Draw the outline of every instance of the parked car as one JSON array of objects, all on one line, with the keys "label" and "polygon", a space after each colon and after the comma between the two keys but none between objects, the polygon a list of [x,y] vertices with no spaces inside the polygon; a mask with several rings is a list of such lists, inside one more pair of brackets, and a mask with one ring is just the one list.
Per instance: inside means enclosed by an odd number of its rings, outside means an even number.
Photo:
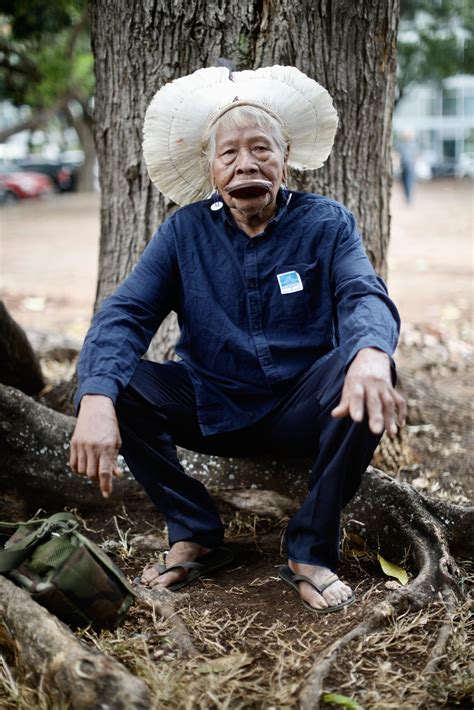
[{"label": "parked car", "polygon": [[18,166],[13,163],[0,162],[0,187],[3,194],[2,199],[2,203],[14,202],[21,199],[46,196],[54,193],[54,185],[52,181],[48,176],[38,173],[24,171]]},{"label": "parked car", "polygon": [[71,191],[76,189],[78,176],[78,164],[71,162],[67,162],[60,160],[52,160],[33,156],[16,160],[16,164],[25,170],[43,174],[48,176],[53,182],[56,190],[59,192]]},{"label": "parked car", "polygon": [[452,177],[456,175],[456,161],[453,159],[446,159],[442,161],[434,163],[431,168],[433,178],[441,178]]},{"label": "parked car", "polygon": [[458,162],[456,168],[456,176],[459,178],[474,178],[474,152],[465,152],[460,154]]}]

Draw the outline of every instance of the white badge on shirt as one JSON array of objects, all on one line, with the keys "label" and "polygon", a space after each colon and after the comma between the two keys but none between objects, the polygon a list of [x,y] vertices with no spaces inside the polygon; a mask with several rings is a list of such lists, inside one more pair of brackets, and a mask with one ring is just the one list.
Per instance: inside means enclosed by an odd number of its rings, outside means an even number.
[{"label": "white badge on shirt", "polygon": [[294,292],[303,290],[303,286],[301,278],[299,274],[295,271],[291,271],[280,274],[278,274],[277,277],[281,293],[284,294],[292,293]]}]

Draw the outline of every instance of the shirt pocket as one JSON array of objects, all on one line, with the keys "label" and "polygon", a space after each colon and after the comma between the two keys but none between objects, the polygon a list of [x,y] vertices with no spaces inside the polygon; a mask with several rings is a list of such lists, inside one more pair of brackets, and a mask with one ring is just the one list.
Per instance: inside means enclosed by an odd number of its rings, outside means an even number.
[{"label": "shirt pocket", "polygon": [[295,326],[301,326],[313,322],[322,305],[322,287],[319,260],[309,263],[284,263],[275,267],[273,279],[273,302],[275,306],[275,315],[277,320],[284,322],[290,327]]}]

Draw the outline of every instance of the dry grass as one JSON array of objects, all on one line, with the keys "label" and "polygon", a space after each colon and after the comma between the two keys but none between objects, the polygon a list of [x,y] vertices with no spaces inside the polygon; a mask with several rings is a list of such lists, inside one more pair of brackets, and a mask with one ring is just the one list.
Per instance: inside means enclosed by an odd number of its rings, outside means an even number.
[{"label": "dry grass", "polygon": [[[264,710],[294,708],[315,658],[335,636],[342,636],[361,620],[348,615],[305,616],[296,603],[298,618],[293,621],[289,611],[280,618],[265,597],[266,584],[274,583],[267,566],[257,569],[254,577],[241,582],[238,570],[225,592],[209,580],[198,594],[177,596],[178,613],[187,627],[199,655],[184,659],[172,640],[172,625],[155,614],[152,607],[144,603],[134,605],[124,625],[116,631],[97,634],[87,631],[81,635],[88,644],[114,657],[147,683],[152,701],[151,708],[189,710],[258,708]],[[408,613],[392,621],[386,628],[350,645],[340,657],[325,687],[326,692],[336,692],[358,701],[367,710],[393,710],[401,708],[427,710],[449,707],[468,707],[468,697],[472,690],[472,623],[467,605],[459,606],[451,620],[454,632],[438,670],[431,677],[423,673],[446,613],[440,602],[418,613]],[[346,573],[352,569],[356,578],[364,580],[357,592],[360,610],[367,614],[386,592],[382,576],[368,584],[363,568],[376,567],[373,552],[364,548],[357,537],[350,533],[344,539]],[[0,709],[5,710],[34,708],[45,710],[51,706],[44,694],[19,684],[4,660],[0,665]],[[276,523],[239,513],[229,526],[236,538],[254,539],[257,547],[264,542],[261,535],[272,529],[277,545]],[[138,552],[129,544],[129,532],[133,522],[124,515],[113,520],[116,551],[125,562],[133,563]],[[461,586],[465,592],[472,579],[472,567],[466,563],[462,568]],[[259,590],[258,606],[252,605],[249,589]]]},{"label": "dry grass", "polygon": [[146,636],[134,640],[118,639],[109,633],[99,636],[87,635],[97,647],[121,660],[131,671],[142,677],[150,688],[154,708],[182,708],[188,710],[199,708],[287,708],[294,707],[301,684],[312,663],[315,648],[321,645],[322,638],[313,627],[302,633],[298,626],[289,627],[278,619],[269,625],[260,621],[261,612],[235,616],[223,609],[220,614],[199,611],[189,606],[179,611],[190,631],[200,655],[189,660],[180,659],[177,652],[167,644],[167,630],[162,621],[152,617],[147,627]]},{"label": "dry grass", "polygon": [[18,682],[14,676],[3,656],[0,656],[0,706],[1,710],[29,710],[33,708],[36,710],[48,710],[52,707],[50,701],[43,691],[41,687],[34,689],[27,684]]},{"label": "dry grass", "polygon": [[[327,690],[344,694],[353,698],[364,707],[371,710],[398,710],[403,707],[409,710],[432,710],[450,707],[471,707],[474,699],[474,625],[471,600],[459,604],[454,614],[449,615],[443,603],[439,601],[416,613],[406,613],[395,619],[384,629],[350,645],[339,659],[329,680]],[[448,621],[451,626],[451,636],[436,672],[428,675],[425,669],[430,659],[442,625]],[[466,596],[473,581],[473,562],[466,562],[461,567],[461,586]]]}]

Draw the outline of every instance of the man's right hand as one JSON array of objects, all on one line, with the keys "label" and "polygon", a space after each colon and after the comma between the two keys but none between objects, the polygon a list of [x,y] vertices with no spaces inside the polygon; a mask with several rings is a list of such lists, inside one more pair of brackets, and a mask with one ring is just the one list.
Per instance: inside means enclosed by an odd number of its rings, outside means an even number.
[{"label": "man's right hand", "polygon": [[70,466],[72,470],[80,475],[85,475],[91,480],[98,481],[103,498],[108,498],[112,491],[112,480],[114,476],[121,476],[117,464],[117,457],[121,443],[118,423],[113,402],[109,397],[98,395],[84,395],[81,401],[79,413],[74,433],[71,441],[70,456]]}]

